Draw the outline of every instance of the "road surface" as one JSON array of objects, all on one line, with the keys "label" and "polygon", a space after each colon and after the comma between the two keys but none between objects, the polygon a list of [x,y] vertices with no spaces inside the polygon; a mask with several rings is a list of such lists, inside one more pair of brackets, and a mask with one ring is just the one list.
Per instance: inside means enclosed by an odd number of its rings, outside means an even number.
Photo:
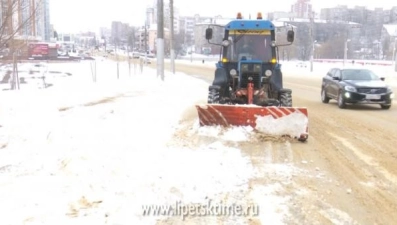
[{"label": "road surface", "polygon": [[[397,218],[397,106],[392,106],[391,110],[382,110],[378,105],[370,106],[352,106],[347,109],[339,109],[334,100],[327,104],[322,103],[320,99],[320,78],[309,78],[299,73],[285,73],[285,87],[293,90],[293,106],[307,107],[309,114],[309,131],[310,135],[307,143],[302,143],[291,141],[281,142],[277,141],[239,144],[245,155],[251,159],[253,165],[259,169],[264,167],[266,163],[265,150],[271,155],[271,164],[282,164],[288,160],[292,160],[293,165],[307,172],[287,177],[275,176],[264,175],[250,181],[248,190],[258,186],[267,184],[272,182],[282,184],[284,192],[279,194],[289,196],[289,215],[286,220],[286,224],[396,224]],[[213,77],[214,69],[207,66],[180,64],[176,64],[176,71],[195,76],[210,82]],[[257,218],[248,220],[248,224],[264,224],[262,219]],[[170,224],[176,221],[164,221],[164,224]],[[169,70],[169,63],[165,62],[165,68]],[[196,117],[192,111],[190,117]],[[203,96],[204,102],[207,96]]]}]

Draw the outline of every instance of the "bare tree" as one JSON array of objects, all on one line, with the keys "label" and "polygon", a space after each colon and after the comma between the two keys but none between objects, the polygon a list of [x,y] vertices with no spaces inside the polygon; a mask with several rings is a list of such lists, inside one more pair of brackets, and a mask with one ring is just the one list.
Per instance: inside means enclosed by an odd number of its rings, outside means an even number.
[{"label": "bare tree", "polygon": [[330,39],[324,43],[322,44],[321,48],[318,49],[317,52],[322,58],[335,59],[343,59],[344,55],[344,49],[345,37],[341,36],[339,37],[335,37],[334,39]]},{"label": "bare tree", "polygon": [[175,57],[176,57],[182,53],[183,53],[184,47],[184,42],[186,38],[186,33],[184,29],[182,29],[175,35],[174,39],[175,45]]},{"label": "bare tree", "polygon": [[30,37],[35,37],[37,33],[37,29],[36,24],[40,19],[38,13],[41,10],[43,10],[43,0],[0,0],[0,52],[8,51],[9,55],[12,55],[16,51],[20,50],[25,46],[26,48],[26,43]]},{"label": "bare tree", "polygon": [[383,57],[383,59],[386,59],[393,58],[392,53],[390,46],[391,46],[390,39],[391,38],[384,38],[386,39],[382,40]]}]

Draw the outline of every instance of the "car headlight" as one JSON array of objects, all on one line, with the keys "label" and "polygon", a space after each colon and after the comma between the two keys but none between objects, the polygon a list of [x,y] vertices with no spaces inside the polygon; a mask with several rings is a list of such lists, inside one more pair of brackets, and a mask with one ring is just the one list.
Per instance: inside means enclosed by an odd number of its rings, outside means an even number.
[{"label": "car headlight", "polygon": [[357,92],[357,89],[354,87],[350,86],[346,86],[343,88],[347,91],[353,92]]},{"label": "car headlight", "polygon": [[391,91],[393,90],[389,87],[387,87],[387,93],[393,92]]}]

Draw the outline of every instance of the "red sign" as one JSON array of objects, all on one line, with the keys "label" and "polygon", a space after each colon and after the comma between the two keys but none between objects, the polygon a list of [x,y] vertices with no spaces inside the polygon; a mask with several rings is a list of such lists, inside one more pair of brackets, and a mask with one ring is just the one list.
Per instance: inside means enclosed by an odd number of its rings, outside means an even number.
[{"label": "red sign", "polygon": [[47,44],[38,44],[32,43],[34,44],[29,44],[29,47],[28,52],[29,56],[47,56],[49,53],[49,45]]}]

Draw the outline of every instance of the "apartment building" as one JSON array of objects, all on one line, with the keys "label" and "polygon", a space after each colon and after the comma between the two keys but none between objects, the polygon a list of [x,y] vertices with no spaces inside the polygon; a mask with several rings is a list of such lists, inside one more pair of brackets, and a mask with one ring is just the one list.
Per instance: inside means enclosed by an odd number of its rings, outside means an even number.
[{"label": "apartment building", "polygon": [[297,18],[309,18],[312,16],[313,12],[312,5],[310,1],[311,0],[297,0],[296,3],[291,6],[291,13]]},{"label": "apartment building", "polygon": [[130,36],[131,34],[132,28],[127,23],[123,23],[119,21],[113,21],[111,24],[111,32],[110,43],[117,44],[117,45],[122,44],[127,42],[129,34]]}]

